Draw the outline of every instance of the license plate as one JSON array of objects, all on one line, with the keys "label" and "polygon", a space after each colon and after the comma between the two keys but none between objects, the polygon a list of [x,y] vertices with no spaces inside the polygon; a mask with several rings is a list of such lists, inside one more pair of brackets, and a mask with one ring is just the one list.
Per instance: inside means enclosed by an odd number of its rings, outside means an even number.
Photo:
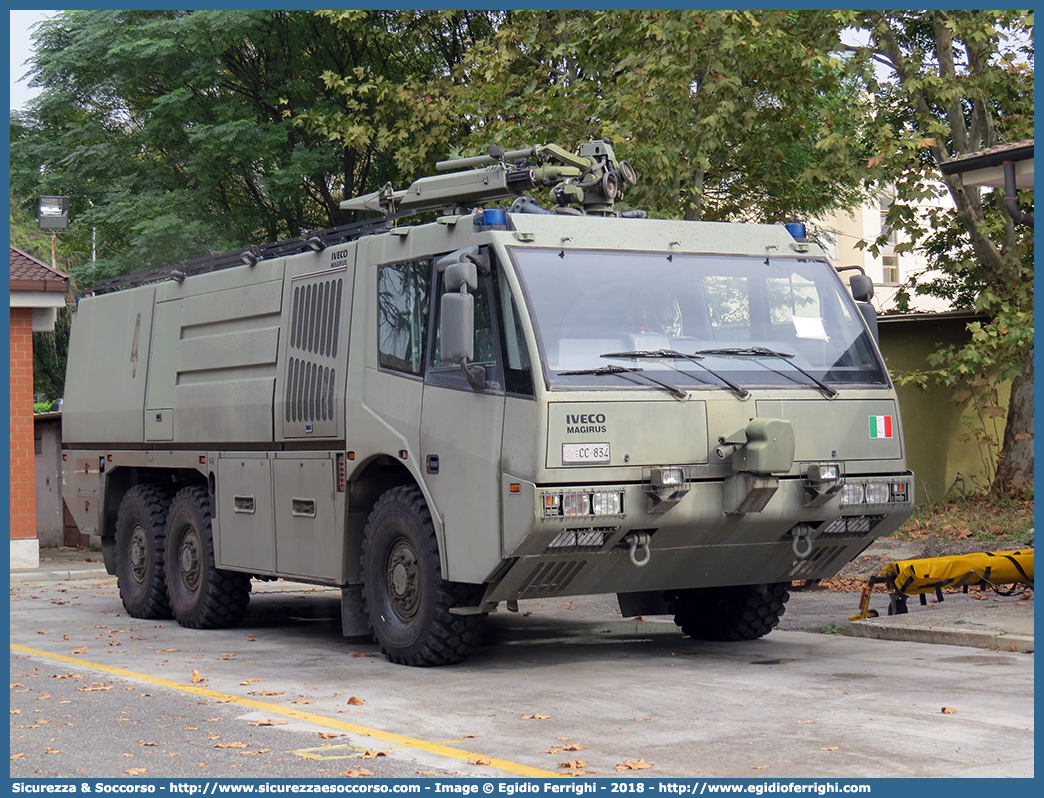
[{"label": "license plate", "polygon": [[579,464],[610,464],[610,445],[606,443],[571,444],[562,444],[562,465]]}]

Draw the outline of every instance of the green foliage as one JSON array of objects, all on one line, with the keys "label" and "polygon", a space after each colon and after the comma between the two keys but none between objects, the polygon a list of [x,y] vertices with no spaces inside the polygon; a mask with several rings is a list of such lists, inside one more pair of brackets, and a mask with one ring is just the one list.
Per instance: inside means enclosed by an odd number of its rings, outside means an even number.
[{"label": "green foliage", "polygon": [[[984,476],[1005,489],[1033,483],[1032,435],[1033,263],[1033,229],[1016,228],[1003,202],[1003,191],[967,186],[959,173],[941,178],[953,207],[938,204],[939,163],[981,150],[1033,137],[1033,13],[969,11],[834,12],[838,21],[860,32],[868,44],[852,49],[844,65],[874,93],[875,108],[866,147],[875,154],[867,162],[863,178],[897,194],[887,216],[887,225],[906,234],[895,252],[919,249],[929,258],[929,271],[914,278],[912,291],[947,298],[955,308],[974,308],[990,316],[988,322],[969,325],[970,340],[965,346],[942,349],[929,359],[929,368],[902,376],[903,381],[926,385],[930,379],[954,389],[955,402],[971,402],[970,434],[980,446]],[[1010,412],[997,405],[997,385],[1012,380]],[[886,241],[884,235],[865,244],[877,255]],[[842,169],[846,161],[827,153],[826,162]],[[1020,192],[1020,203],[1032,207],[1032,192]],[[1000,420],[1006,417],[1002,441]]]},{"label": "green foliage", "polygon": [[[428,25],[420,12],[342,12],[355,21],[349,35],[330,19],[304,11],[203,10],[199,11],[66,11],[39,27],[33,83],[45,89],[27,114],[12,114],[12,202],[28,211],[42,192],[71,195],[73,227],[63,237],[83,239],[97,229],[99,261],[77,269],[84,282],[122,272],[141,270],[249,243],[296,236],[299,232],[351,221],[337,206],[346,194],[398,177],[402,167],[411,175],[442,133],[447,115],[460,122],[446,103],[427,103],[422,88],[448,71],[445,31]],[[345,81],[357,77],[356,91],[345,91]]]},{"label": "green foliage", "polygon": [[821,633],[831,635],[847,635],[849,631],[849,626],[841,626],[834,622],[830,622],[820,629]]},{"label": "green foliage", "polygon": [[853,204],[859,195],[859,183],[821,168],[820,142],[823,136],[849,141],[860,124],[858,89],[823,54],[836,43],[839,29],[827,14],[820,12],[642,11],[509,12],[493,37],[474,44],[459,72],[460,106],[473,123],[470,151],[481,152],[491,143],[514,149],[527,144],[551,142],[568,143],[603,137],[639,169],[639,185],[628,193],[629,203],[668,218],[767,221],[807,218],[832,208]]}]

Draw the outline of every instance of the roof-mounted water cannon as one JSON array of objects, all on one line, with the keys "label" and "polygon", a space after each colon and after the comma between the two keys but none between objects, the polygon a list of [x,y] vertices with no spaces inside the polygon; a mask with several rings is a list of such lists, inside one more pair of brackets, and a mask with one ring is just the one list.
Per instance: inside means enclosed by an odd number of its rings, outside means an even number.
[{"label": "roof-mounted water cannon", "polygon": [[341,202],[341,209],[373,211],[389,216],[399,211],[418,212],[440,210],[449,215],[464,215],[468,207],[493,201],[520,197],[537,188],[552,188],[552,197],[560,212],[605,215],[614,215],[614,201],[622,195],[624,185],[633,185],[638,181],[634,170],[626,161],[618,161],[608,141],[592,141],[581,146],[576,154],[554,144],[540,145],[509,152],[498,146],[491,146],[488,154],[438,162],[436,168],[440,171],[454,173],[420,178],[407,189],[394,190],[390,183],[379,191]]}]

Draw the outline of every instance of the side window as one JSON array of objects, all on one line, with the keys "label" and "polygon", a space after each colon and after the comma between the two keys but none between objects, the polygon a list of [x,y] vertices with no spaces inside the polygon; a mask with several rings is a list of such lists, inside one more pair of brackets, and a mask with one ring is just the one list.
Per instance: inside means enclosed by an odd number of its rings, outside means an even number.
[{"label": "side window", "polygon": [[378,339],[379,363],[381,367],[414,375],[423,375],[423,369],[430,298],[431,262],[426,260],[385,266],[378,271]]},{"label": "side window", "polygon": [[500,321],[505,388],[508,393],[529,396],[534,396],[533,381],[529,355],[515,302],[511,294],[509,285],[498,269],[494,273],[494,284],[498,317]]}]

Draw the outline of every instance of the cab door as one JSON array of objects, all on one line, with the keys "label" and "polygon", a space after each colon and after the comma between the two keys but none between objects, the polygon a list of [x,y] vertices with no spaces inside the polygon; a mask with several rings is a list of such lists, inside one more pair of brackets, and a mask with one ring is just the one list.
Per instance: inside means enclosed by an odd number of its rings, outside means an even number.
[{"label": "cab door", "polygon": [[484,367],[485,383],[479,390],[471,386],[459,363],[445,363],[440,358],[439,316],[444,275],[436,269],[426,370],[422,401],[421,444],[425,479],[444,527],[442,559],[444,578],[462,582],[482,582],[500,562],[500,502],[501,452],[505,402],[505,370],[511,390],[519,380],[510,365],[502,362],[502,304],[497,294],[503,283],[496,274],[497,265],[494,261],[486,274],[479,273],[474,295],[474,356],[470,364]]}]

